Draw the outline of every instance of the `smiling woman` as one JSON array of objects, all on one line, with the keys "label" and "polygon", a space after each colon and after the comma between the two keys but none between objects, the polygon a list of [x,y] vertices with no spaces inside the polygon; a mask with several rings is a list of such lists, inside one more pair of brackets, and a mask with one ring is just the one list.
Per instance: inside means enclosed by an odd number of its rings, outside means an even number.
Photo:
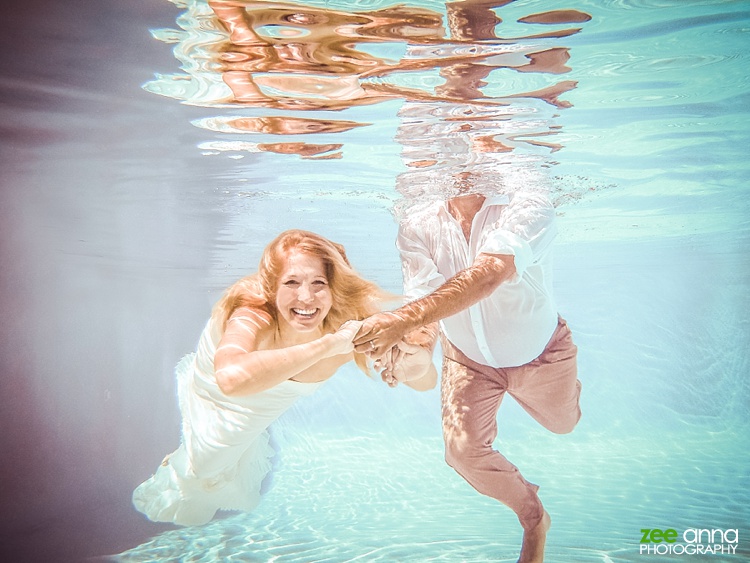
[{"label": "smiling woman", "polygon": [[321,318],[325,318],[331,308],[332,298],[327,278],[322,262],[315,257],[295,251],[288,256],[286,265],[282,272],[281,281],[276,297],[276,306],[283,322],[278,328],[290,338],[296,340],[300,337],[294,334],[295,330],[303,334],[308,333],[316,328]]},{"label": "smiling woman", "polygon": [[[300,397],[311,394],[344,364],[353,360],[366,371],[365,357],[354,352],[352,341],[363,319],[376,312],[387,295],[374,284],[363,279],[352,269],[341,246],[315,234],[294,229],[280,234],[264,251],[257,274],[243,278],[229,288],[216,306],[199,342],[197,352],[187,356],[176,366],[183,435],[182,445],[166,458],[153,476],[134,490],[133,503],[152,520],[192,526],[210,521],[218,509],[251,510],[259,502],[263,480],[271,469],[268,427]],[[434,378],[435,372],[430,361],[417,370]]]}]

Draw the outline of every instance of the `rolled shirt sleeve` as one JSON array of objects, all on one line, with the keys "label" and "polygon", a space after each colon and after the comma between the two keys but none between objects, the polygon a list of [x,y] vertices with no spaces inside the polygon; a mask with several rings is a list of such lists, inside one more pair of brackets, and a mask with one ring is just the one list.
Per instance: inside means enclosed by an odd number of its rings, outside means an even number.
[{"label": "rolled shirt sleeve", "polygon": [[504,211],[501,218],[493,224],[491,228],[486,230],[479,245],[477,253],[504,255],[514,255],[516,275],[506,283],[518,283],[529,266],[538,262],[547,254],[557,233],[554,208],[547,198],[540,194],[517,194]]}]

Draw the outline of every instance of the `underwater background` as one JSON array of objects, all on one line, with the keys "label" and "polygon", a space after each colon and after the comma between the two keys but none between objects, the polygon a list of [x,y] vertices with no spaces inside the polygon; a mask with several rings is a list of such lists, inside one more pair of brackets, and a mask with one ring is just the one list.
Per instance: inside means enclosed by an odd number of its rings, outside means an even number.
[{"label": "underwater background", "polygon": [[271,489],[251,514],[231,514],[200,528],[181,528],[149,522],[130,505],[131,493],[179,443],[179,419],[172,368],[193,347],[222,288],[255,269],[263,247],[288,227],[312,230],[342,243],[357,271],[394,292],[401,291],[400,259],[394,246],[397,222],[413,202],[446,195],[457,177],[501,192],[534,182],[551,190],[561,225],[554,258],[557,301],[579,348],[583,419],[571,435],[550,435],[509,399],[500,408],[498,446],[539,489],[553,522],[547,541],[548,562],[638,561],[658,556],[640,554],[641,529],[738,529],[735,555],[660,555],[660,561],[745,561],[750,559],[750,382],[748,144],[750,3],[744,1],[606,0],[478,2],[475,13],[456,2],[420,1],[396,5],[378,0],[246,4],[269,48],[258,53],[242,50],[205,2],[81,0],[55,4],[33,0],[8,8],[0,44],[0,221],[2,334],[0,355],[1,495],[0,555],[7,561],[468,561],[515,561],[522,532],[512,511],[477,493],[443,462],[438,389],[425,393],[391,388],[348,367],[273,425],[279,453]]}]

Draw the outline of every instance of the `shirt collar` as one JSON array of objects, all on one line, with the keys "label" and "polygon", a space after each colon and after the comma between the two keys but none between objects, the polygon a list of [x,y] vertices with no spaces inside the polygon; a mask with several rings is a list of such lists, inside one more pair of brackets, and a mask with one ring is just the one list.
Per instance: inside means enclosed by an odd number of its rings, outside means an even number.
[{"label": "shirt collar", "polygon": [[[510,202],[510,197],[506,194],[500,194],[496,195],[490,196],[485,196],[485,200],[482,205],[478,212],[478,213],[491,206],[508,205]],[[444,213],[449,213],[448,208],[448,200],[440,200],[440,210],[446,212]]]},{"label": "shirt collar", "polygon": [[510,197],[506,194],[497,194],[499,195],[486,196],[485,202],[480,210],[490,206],[503,205],[508,205],[510,202]]}]

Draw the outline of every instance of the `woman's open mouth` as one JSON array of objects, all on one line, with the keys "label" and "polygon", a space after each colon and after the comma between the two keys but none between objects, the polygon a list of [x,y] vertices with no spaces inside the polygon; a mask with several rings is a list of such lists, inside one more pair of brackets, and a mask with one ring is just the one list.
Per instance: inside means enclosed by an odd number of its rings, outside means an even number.
[{"label": "woman's open mouth", "polygon": [[310,309],[306,309],[292,308],[291,310],[293,314],[296,318],[308,320],[313,318],[318,313],[319,309],[317,308]]}]

